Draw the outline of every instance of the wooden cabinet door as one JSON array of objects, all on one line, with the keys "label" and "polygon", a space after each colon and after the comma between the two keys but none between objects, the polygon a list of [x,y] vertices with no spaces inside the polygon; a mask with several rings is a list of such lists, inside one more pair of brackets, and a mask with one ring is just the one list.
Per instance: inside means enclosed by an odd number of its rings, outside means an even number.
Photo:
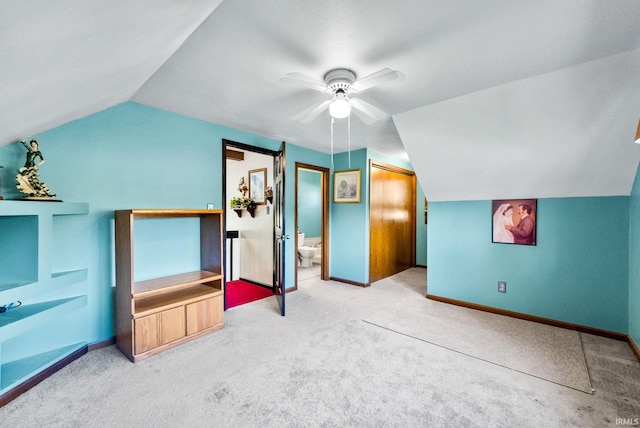
[{"label": "wooden cabinet door", "polygon": [[140,354],[155,348],[159,346],[158,321],[158,314],[153,314],[151,315],[140,318],[134,320],[134,354]]},{"label": "wooden cabinet door", "polygon": [[221,323],[223,319],[223,303],[222,296],[219,296],[193,303],[186,306],[187,326],[187,335],[191,335]]},{"label": "wooden cabinet door", "polygon": [[166,344],[181,338],[185,336],[186,331],[185,320],[185,314],[184,305],[173,309],[166,310],[160,313],[160,344]]}]

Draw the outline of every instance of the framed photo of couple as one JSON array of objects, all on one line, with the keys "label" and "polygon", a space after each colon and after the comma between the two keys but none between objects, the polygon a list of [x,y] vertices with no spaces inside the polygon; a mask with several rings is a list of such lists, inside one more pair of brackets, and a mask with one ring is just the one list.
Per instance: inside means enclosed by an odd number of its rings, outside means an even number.
[{"label": "framed photo of couple", "polygon": [[492,200],[492,243],[500,243],[522,245],[536,245],[537,229],[537,199],[512,199],[508,200]]}]

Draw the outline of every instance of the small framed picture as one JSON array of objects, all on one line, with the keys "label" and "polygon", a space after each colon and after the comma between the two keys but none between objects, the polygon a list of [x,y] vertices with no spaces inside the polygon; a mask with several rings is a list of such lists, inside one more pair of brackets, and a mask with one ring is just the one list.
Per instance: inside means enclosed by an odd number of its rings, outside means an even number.
[{"label": "small framed picture", "polygon": [[359,169],[339,171],[334,173],[334,203],[360,203],[360,192],[361,170]]},{"label": "small framed picture", "polygon": [[248,188],[249,194],[249,198],[258,205],[262,205],[266,204],[265,192],[266,184],[266,180],[267,168],[260,168],[262,169],[250,170],[249,173],[249,184]]},{"label": "small framed picture", "polygon": [[501,243],[525,245],[536,245],[537,225],[537,199],[514,199],[510,200],[492,200],[492,243]]}]

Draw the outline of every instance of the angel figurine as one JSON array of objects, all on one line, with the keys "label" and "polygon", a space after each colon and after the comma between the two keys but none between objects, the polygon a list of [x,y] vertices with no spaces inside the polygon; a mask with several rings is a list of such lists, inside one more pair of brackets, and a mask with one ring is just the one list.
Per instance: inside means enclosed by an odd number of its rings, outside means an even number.
[{"label": "angel figurine", "polygon": [[238,191],[242,194],[243,197],[245,197],[248,190],[248,188],[245,182],[245,178],[243,177],[241,177],[238,187]]}]

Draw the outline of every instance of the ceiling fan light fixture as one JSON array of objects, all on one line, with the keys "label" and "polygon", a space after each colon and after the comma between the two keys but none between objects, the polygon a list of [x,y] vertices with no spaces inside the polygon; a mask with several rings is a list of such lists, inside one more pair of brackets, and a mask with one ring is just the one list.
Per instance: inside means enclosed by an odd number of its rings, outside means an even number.
[{"label": "ceiling fan light fixture", "polygon": [[350,118],[351,111],[367,125],[389,117],[385,112],[359,98],[358,93],[368,90],[378,85],[403,78],[403,74],[398,71],[387,68],[383,69],[356,80],[356,74],[351,70],[344,68],[336,68],[327,72],[324,77],[324,82],[300,73],[288,73],[284,78],[280,79],[281,82],[295,84],[331,95],[320,103],[311,106],[293,117],[294,120],[298,120],[302,123],[308,123],[328,109],[332,119],[341,119]]},{"label": "ceiling fan light fixture", "polygon": [[351,112],[351,104],[345,93],[337,92],[329,107],[329,112],[332,118],[341,119],[345,118],[349,116]]}]

